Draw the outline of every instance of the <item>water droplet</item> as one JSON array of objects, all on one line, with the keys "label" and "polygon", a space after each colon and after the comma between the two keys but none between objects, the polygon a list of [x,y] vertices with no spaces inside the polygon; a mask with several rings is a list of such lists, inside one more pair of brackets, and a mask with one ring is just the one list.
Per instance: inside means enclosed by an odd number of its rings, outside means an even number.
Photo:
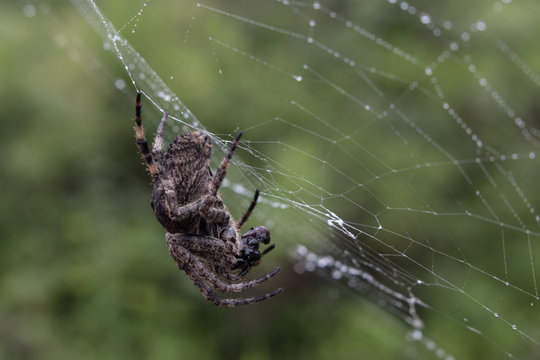
[{"label": "water droplet", "polygon": [[429,14],[423,13],[420,16],[420,20],[422,24],[429,24],[431,22],[431,18]]},{"label": "water droplet", "polygon": [[476,24],[476,29],[479,31],[485,31],[487,27],[486,23],[483,21],[478,21]]},{"label": "water droplet", "polygon": [[23,14],[28,17],[30,18],[35,16],[37,12],[35,6],[30,4],[23,6]]},{"label": "water droplet", "polygon": [[411,338],[416,341],[418,341],[422,339],[423,337],[423,332],[417,329],[411,333]]},{"label": "water droplet", "polygon": [[334,270],[331,275],[333,279],[337,280],[341,278],[343,274],[338,270]]},{"label": "water droplet", "polygon": [[525,123],[521,118],[517,117],[515,119],[515,123],[518,127],[523,128],[525,127]]},{"label": "water droplet", "polygon": [[114,84],[117,89],[119,90],[123,90],[125,88],[126,84],[124,80],[122,79],[117,79]]}]

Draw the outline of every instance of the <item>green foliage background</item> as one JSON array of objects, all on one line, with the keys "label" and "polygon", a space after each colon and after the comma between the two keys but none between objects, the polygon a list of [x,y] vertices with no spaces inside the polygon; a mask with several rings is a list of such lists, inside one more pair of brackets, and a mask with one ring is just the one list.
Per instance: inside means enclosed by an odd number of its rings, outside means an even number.
[{"label": "green foliage background", "polygon": [[[218,309],[204,301],[192,284],[176,267],[165,249],[163,228],[154,220],[149,204],[150,185],[134,143],[132,128],[134,89],[116,90],[114,80],[126,77],[115,58],[102,50],[102,42],[71,4],[63,1],[36,4],[39,13],[33,17],[23,16],[24,1],[0,2],[0,141],[1,145],[0,180],[3,189],[0,210],[0,359],[371,359],[432,358],[435,354],[407,340],[405,325],[368,302],[356,298],[315,277],[294,274],[287,252],[296,240],[284,237],[276,252],[259,273],[280,263],[283,271],[264,288],[283,287],[286,292],[275,299],[254,306],[231,309]],[[231,123],[240,128],[259,112],[286,104],[268,79],[238,78],[234,88],[223,88],[207,65],[216,59],[206,46],[189,55],[163,52],[155,34],[185,32],[187,20],[173,4],[167,22],[152,15],[143,17],[147,31],[132,39],[135,48],[145,50],[150,65],[168,73],[185,75],[182,100],[216,133],[231,133]],[[467,359],[499,353],[486,343],[467,343],[467,336],[441,328],[436,331],[464,346],[455,350]],[[383,37],[420,53],[427,50],[411,39],[401,37],[397,23],[388,18],[388,27],[381,31]],[[128,2],[99,3],[117,24],[126,23],[126,8],[133,12],[142,5]],[[272,62],[271,33],[269,39],[249,38],[249,33],[243,41],[268,48],[266,58]],[[259,80],[256,90],[274,91],[275,96],[248,97],[249,84]],[[376,5],[364,4],[364,11],[373,12],[373,19],[383,18]],[[528,96],[512,98],[513,103],[531,104],[536,89]],[[148,105],[145,115],[155,123],[159,115]],[[538,47],[530,50],[527,60],[539,59]],[[309,225],[288,223],[283,219],[282,235],[288,227]],[[318,113],[355,110],[318,108]],[[456,92],[463,91],[463,79],[456,78]],[[224,33],[231,32],[216,20],[215,27]],[[301,145],[302,139],[289,138],[285,141]],[[261,138],[265,132],[252,132],[252,138]],[[258,106],[237,107],[253,100]],[[430,117],[419,110],[418,119]],[[524,20],[528,15],[520,13],[517,18]],[[297,90],[296,97],[308,96]],[[373,59],[366,62],[393,61]],[[235,64],[221,63],[224,68]]]}]

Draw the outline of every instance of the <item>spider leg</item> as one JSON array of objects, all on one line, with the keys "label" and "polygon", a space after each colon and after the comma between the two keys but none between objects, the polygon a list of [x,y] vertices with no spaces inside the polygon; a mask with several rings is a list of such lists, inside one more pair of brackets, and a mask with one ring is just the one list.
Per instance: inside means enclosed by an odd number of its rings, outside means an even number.
[{"label": "spider leg", "polygon": [[236,299],[223,299],[213,292],[211,288],[204,282],[203,277],[217,289],[224,292],[239,292],[249,287],[253,287],[275,275],[279,270],[279,268],[268,274],[258,279],[243,283],[235,284],[227,284],[217,278],[217,276],[209,270],[205,263],[193,255],[186,249],[174,241],[177,234],[167,234],[167,242],[171,255],[179,268],[185,272],[199,289],[205,298],[217,306],[231,307],[265,300],[282,292],[282,289],[278,289],[272,292],[257,297]]},{"label": "spider leg", "polygon": [[141,107],[141,94],[139,91],[136,98],[136,115],[135,119],[136,141],[141,152],[147,163],[147,165],[154,181],[161,177],[163,182],[165,193],[165,202],[170,209],[172,203],[173,204],[177,203],[176,198],[176,193],[173,182],[169,178],[165,172],[160,173],[159,165],[162,165],[161,161],[163,142],[163,131],[169,114],[165,112],[158,127],[153,146],[152,153],[150,152],[147,140],[144,135],[144,130],[142,124]]},{"label": "spider leg", "polygon": [[[165,175],[162,175],[162,182],[165,192],[165,203],[170,219],[176,221],[184,221],[200,217],[203,217],[207,220],[220,226],[225,226],[229,224],[230,220],[230,215],[222,209],[211,207],[215,204],[215,196],[205,196],[198,200],[178,207],[174,207],[173,204],[177,203],[176,198],[176,193],[173,182]],[[209,198],[214,198],[211,202],[207,202]]]},{"label": "spider leg", "polygon": [[239,132],[236,136],[232,143],[230,148],[224,158],[221,164],[213,178],[211,186],[211,190],[210,193],[215,196],[226,174],[226,171],[233,154],[235,150],[242,135],[242,132]]},{"label": "spider leg", "polygon": [[244,305],[253,303],[263,301],[280,293],[283,291],[281,288],[278,289],[260,296],[248,298],[244,298],[224,299],[219,297],[196,273],[190,266],[186,266],[186,267],[182,269],[192,280],[199,289],[204,297],[213,304],[217,306],[226,307],[234,307],[240,305]]},{"label": "spider leg", "polygon": [[260,190],[256,189],[253,200],[252,201],[249,207],[244,214],[240,220],[236,225],[236,228],[239,230],[248,219],[255,207],[256,206],[259,195],[259,191]]},{"label": "spider leg", "polygon": [[224,274],[226,279],[229,281],[234,282],[238,282],[242,280],[252,268],[253,267],[249,264],[247,264],[243,266],[241,271],[237,274],[229,274],[231,273]]},{"label": "spider leg", "polygon": [[163,134],[164,128],[168,118],[168,113],[164,111],[164,114],[157,129],[156,135],[155,136],[153,145],[152,154],[156,162],[159,164],[161,163],[162,150],[164,142],[163,138]]},{"label": "spider leg", "polygon": [[153,179],[157,179],[159,176],[159,172],[157,168],[152,155],[150,152],[148,144],[144,134],[144,129],[142,125],[141,108],[142,110],[141,101],[141,93],[139,92],[136,97],[135,122],[136,142],[139,149],[145,160]]},{"label": "spider leg", "polygon": [[[176,244],[184,248],[192,254],[202,258],[212,265],[229,267],[237,262],[237,251],[232,242],[226,242],[221,239],[205,236],[189,234],[173,234],[169,233],[165,236],[167,237],[167,242]],[[213,259],[214,256],[217,259]]]},{"label": "spider leg", "polygon": [[[215,288],[223,292],[239,292],[251,287],[253,287],[271,278],[279,272],[280,268],[278,267],[271,272],[259,278],[241,283],[232,284],[228,284],[219,279],[214,272],[208,269],[205,263],[197,257],[200,257],[209,263],[229,269],[236,261],[236,257],[233,255],[226,256],[233,250],[231,243],[226,243],[219,239],[186,234],[174,234],[168,233],[166,236],[167,242],[169,246],[169,250],[180,254],[180,256],[186,258],[188,257],[193,266],[201,276],[202,276]],[[227,256],[225,262],[212,259],[217,256],[221,258]],[[219,274],[228,279],[228,271],[226,270]],[[189,258],[190,254],[196,255]]]},{"label": "spider leg", "polygon": [[275,244],[272,244],[264,250],[261,254],[261,256],[263,256],[267,254],[269,252],[275,248]]},{"label": "spider leg", "polygon": [[222,292],[240,292],[252,287],[256,286],[265,281],[276,275],[280,270],[278,266],[271,272],[263,276],[253,280],[242,282],[229,284],[221,280],[211,271],[199,260],[195,260],[194,261],[192,257],[192,263],[194,263],[194,268],[197,261],[202,264],[196,267],[197,272],[203,277],[216,289]]},{"label": "spider leg", "polygon": [[136,141],[141,153],[145,159],[154,182],[161,177],[163,182],[165,193],[165,202],[168,208],[173,204],[177,203],[176,198],[176,194],[173,182],[169,178],[165,172],[160,173],[159,165],[162,165],[161,160],[161,153],[163,145],[163,131],[169,114],[166,111],[158,127],[153,146],[152,153],[150,152],[148,144],[144,134],[144,129],[142,125],[141,107],[141,94],[139,91],[136,98],[136,112],[135,121]]}]

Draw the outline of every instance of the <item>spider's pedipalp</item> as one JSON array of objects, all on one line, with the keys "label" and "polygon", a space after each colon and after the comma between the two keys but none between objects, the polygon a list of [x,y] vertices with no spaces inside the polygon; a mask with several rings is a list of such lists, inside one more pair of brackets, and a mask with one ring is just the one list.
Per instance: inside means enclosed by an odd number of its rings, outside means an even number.
[{"label": "spider's pedipalp", "polygon": [[261,254],[261,256],[263,256],[267,254],[269,252],[275,248],[275,244],[272,244],[264,250]]},{"label": "spider's pedipalp", "polygon": [[155,163],[152,155],[150,152],[148,144],[144,134],[144,129],[142,125],[142,121],[141,110],[142,109],[141,102],[141,93],[139,92],[136,99],[135,123],[136,141],[138,147],[141,153],[145,160],[149,170],[153,178],[156,178],[158,175],[158,170]]},{"label": "spider's pedipalp", "polygon": [[226,174],[226,171],[228,167],[233,154],[243,133],[241,130],[236,136],[231,145],[227,153],[222,161],[220,166],[216,172],[212,180],[212,188],[210,193],[213,195],[216,195]]},{"label": "spider's pedipalp", "polygon": [[[240,281],[252,268],[255,265],[259,262],[261,258],[275,248],[275,244],[273,244],[268,247],[258,256],[258,260],[252,261],[244,261],[243,264],[238,265],[233,268],[237,269],[241,269],[239,273],[236,275],[231,275],[227,277],[229,280],[234,281]],[[278,269],[273,270],[277,272],[279,268]]]}]

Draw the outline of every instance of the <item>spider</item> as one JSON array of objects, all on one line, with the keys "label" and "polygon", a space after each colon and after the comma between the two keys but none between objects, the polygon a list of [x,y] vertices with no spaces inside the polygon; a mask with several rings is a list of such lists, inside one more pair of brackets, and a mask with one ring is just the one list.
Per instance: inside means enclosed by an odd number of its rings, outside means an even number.
[{"label": "spider", "polygon": [[239,292],[262,283],[277,274],[279,267],[267,274],[254,280],[242,281],[252,267],[259,264],[262,257],[274,248],[274,243],[263,251],[259,251],[260,244],[270,244],[270,232],[266,227],[260,226],[250,229],[240,237],[239,232],[256,205],[259,194],[257,189],[249,207],[239,221],[235,221],[224,204],[218,191],[225,176],[228,165],[243,132],[238,133],[214,176],[209,166],[211,147],[210,138],[200,130],[176,136],[163,155],[163,131],[169,114],[165,112],[159,124],[151,152],[145,138],[141,115],[141,93],[137,93],[136,101],[135,128],[137,146],[145,160],[153,181],[153,191],[151,197],[151,205],[156,218],[167,231],[166,238],[169,252],[179,268],[184,271],[199,289],[203,296],[214,305],[230,307],[262,301],[280,293],[282,288],[258,297],[224,299],[217,295],[213,289],[223,292]]}]

